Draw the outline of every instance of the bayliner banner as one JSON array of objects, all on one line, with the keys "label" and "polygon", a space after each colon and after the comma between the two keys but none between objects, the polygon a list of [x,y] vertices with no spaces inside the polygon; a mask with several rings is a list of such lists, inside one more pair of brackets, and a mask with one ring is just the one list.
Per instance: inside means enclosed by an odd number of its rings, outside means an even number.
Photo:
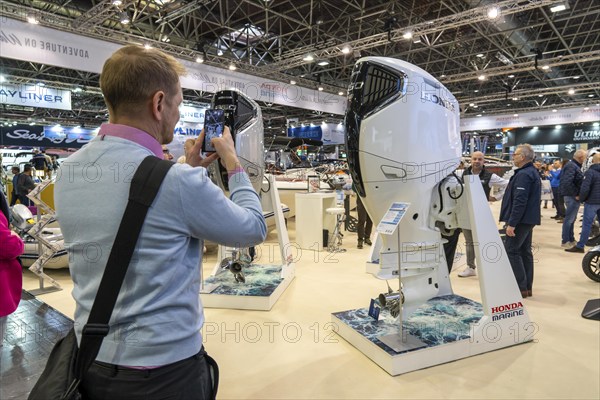
[{"label": "bayliner banner", "polygon": [[0,146],[8,146],[52,148],[79,148],[90,141],[96,135],[95,131],[81,128],[53,127],[22,125],[17,125],[13,126],[0,126]]},{"label": "bayliner banner", "polygon": [[66,90],[59,90],[36,85],[12,85],[0,84],[0,104],[6,104],[48,108],[67,110],[71,110],[71,92]]},{"label": "bayliner banner", "polygon": [[[100,73],[105,60],[121,45],[23,22],[3,17],[0,27],[0,57],[4,57],[96,73]],[[314,90],[276,81],[271,81],[250,75],[230,71],[190,61],[180,60],[189,74],[181,79],[182,87],[213,93],[219,90],[234,89],[240,90],[255,100],[342,115],[345,109],[346,101],[345,97],[321,92]]]}]

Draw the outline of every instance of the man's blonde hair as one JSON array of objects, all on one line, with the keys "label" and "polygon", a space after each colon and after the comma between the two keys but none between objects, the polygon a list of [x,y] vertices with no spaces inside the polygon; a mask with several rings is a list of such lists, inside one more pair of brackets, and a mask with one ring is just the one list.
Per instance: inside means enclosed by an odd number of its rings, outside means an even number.
[{"label": "man's blonde hair", "polygon": [[177,61],[174,57],[154,48],[147,49],[137,45],[127,45],[116,51],[104,64],[100,79],[100,85],[105,101],[110,112],[118,114],[125,112],[135,112],[158,91],[162,90],[170,97],[175,95],[178,89],[179,77],[186,73],[184,66]]}]

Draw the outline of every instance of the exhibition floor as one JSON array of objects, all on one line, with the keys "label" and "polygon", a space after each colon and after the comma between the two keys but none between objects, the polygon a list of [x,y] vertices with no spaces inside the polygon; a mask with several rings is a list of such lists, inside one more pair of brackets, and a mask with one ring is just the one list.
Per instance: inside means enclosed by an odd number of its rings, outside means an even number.
[{"label": "exhibition floor", "polygon": [[[600,297],[600,285],[586,277],[581,268],[582,254],[566,253],[560,246],[560,225],[551,218],[553,209],[543,209],[542,225],[534,229],[535,256],[535,280],[532,297],[523,301],[538,330],[532,342],[393,377],[388,374],[354,347],[332,332],[331,313],[368,306],[371,298],[386,290],[386,284],[365,273],[365,261],[369,252],[368,246],[361,250],[356,249],[356,234],[346,232],[343,246],[349,250],[344,253],[334,253],[305,251],[297,255],[296,277],[270,312],[214,309],[205,309],[204,343],[208,352],[218,361],[221,370],[220,399],[381,399],[420,398],[444,399],[457,398],[521,399],[558,398],[600,399],[600,323],[581,318],[581,311],[588,300]],[[63,291],[41,295],[37,297],[72,318],[75,306],[70,294],[72,286],[67,270],[49,270],[49,274],[63,285]],[[477,277],[459,278],[456,274],[465,267],[465,255],[454,264],[451,280],[455,293],[480,302],[479,284]],[[277,233],[272,233],[260,253],[264,264],[276,262],[277,258],[269,259],[269,254],[276,255]],[[37,277],[25,270],[24,288],[30,290],[38,287]],[[207,274],[211,271],[217,251],[207,255],[204,270]],[[295,223],[291,219],[288,226],[292,243],[295,238]],[[497,216],[499,202],[491,206]]]}]

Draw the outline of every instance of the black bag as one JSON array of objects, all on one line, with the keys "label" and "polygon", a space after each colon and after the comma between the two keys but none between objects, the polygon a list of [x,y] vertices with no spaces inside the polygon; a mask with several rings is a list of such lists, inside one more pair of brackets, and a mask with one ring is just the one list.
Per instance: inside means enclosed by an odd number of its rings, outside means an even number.
[{"label": "black bag", "polygon": [[80,400],[81,396],[78,390],[79,381],[76,379],[74,374],[78,351],[77,339],[73,327],[67,334],[67,335],[58,341],[53,348],[48,359],[44,370],[29,395],[28,399],[49,399]]},{"label": "black bag", "polygon": [[143,160],[133,177],[129,194],[129,200],[112,247],[102,279],[87,322],[82,331],[81,348],[79,350],[74,329],[70,330],[67,335],[56,343],[51,352],[44,370],[29,395],[28,400],[77,400],[81,398],[78,388],[81,381],[97,356],[104,338],[109,332],[109,321],[143,224],[146,215],[166,175],[173,163],[150,155]]}]

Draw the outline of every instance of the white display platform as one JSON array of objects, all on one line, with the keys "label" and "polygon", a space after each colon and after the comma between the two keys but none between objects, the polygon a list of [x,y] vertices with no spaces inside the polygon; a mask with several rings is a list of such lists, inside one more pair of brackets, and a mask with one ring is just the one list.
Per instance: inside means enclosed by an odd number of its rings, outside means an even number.
[{"label": "white display platform", "polygon": [[[218,308],[237,309],[250,310],[269,311],[274,305],[290,284],[295,277],[295,270],[292,268],[288,273],[287,277],[277,285],[276,289],[268,295],[263,296],[250,294],[236,294],[200,293],[203,307],[208,308]],[[243,290],[243,283],[239,286]],[[256,268],[261,268],[261,266],[256,266]]]},{"label": "white display platform", "polygon": [[[381,342],[379,338],[398,332],[397,320],[388,315],[378,322],[368,316],[368,309],[353,310],[332,314],[332,321],[338,335],[358,349],[392,376],[394,376],[487,352],[531,341],[537,331],[537,326],[528,321],[522,302],[518,302],[516,308],[510,311],[516,313],[522,311],[523,315],[495,321],[491,317],[484,315],[480,304],[455,295],[431,299],[426,305],[422,314],[416,313],[404,323],[405,340],[398,338],[404,344],[409,334],[426,343],[423,347],[408,351],[396,352]],[[452,311],[444,315],[443,309],[448,309]]]},{"label": "white display platform", "polygon": [[278,235],[281,260],[281,265],[266,265],[252,264],[248,267],[244,268],[245,282],[236,283],[233,275],[228,271],[221,271],[220,263],[228,253],[227,249],[219,245],[218,261],[215,265],[212,275],[206,281],[202,280],[200,295],[204,308],[223,308],[267,311],[271,309],[295,277],[295,265],[291,251],[288,234],[282,210],[277,188],[271,175],[266,175],[268,195],[263,205],[273,211]]},{"label": "white display platform", "polygon": [[336,207],[336,194],[333,192],[322,192],[310,193],[296,193],[295,197],[296,209],[296,242],[300,248],[317,251],[321,251],[324,249],[323,242],[323,230],[326,229],[331,233],[335,227],[336,219],[334,215],[330,215],[326,213],[326,208]]}]

